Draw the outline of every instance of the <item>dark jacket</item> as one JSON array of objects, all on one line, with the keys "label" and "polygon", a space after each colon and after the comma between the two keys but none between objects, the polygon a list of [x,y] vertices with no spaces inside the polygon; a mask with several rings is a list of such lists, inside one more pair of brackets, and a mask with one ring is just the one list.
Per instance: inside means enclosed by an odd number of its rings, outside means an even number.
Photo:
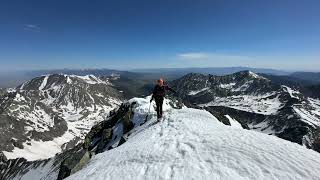
[{"label": "dark jacket", "polygon": [[152,98],[153,99],[164,98],[165,94],[166,94],[166,90],[168,90],[172,92],[176,93],[173,89],[166,85],[161,86],[157,85],[154,87]]}]

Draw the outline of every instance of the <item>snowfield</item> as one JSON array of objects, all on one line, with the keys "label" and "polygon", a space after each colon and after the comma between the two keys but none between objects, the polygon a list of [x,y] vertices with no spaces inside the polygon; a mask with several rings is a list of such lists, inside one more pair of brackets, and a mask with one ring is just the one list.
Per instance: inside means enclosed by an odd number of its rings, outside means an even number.
[{"label": "snowfield", "polygon": [[276,94],[269,93],[271,94],[259,95],[242,95],[223,97],[216,97],[215,100],[208,103],[203,104],[199,104],[199,107],[212,106],[223,106],[232,108],[244,111],[251,112],[259,114],[270,115],[275,114],[279,111],[278,110],[282,108],[284,104],[282,104],[278,97],[272,97]]},{"label": "snowfield", "polygon": [[[245,130],[240,128],[235,128],[224,125],[207,111],[188,108],[178,109],[169,108],[166,104],[166,108],[165,116],[162,122],[152,125],[156,119],[153,110],[151,118],[148,122],[139,127],[141,130],[130,135],[127,142],[116,148],[94,156],[86,167],[68,178],[68,180],[78,180],[82,179],[91,180],[122,179],[209,179],[218,179],[236,180],[249,179],[277,179],[281,180],[290,179],[301,179],[315,180],[319,179],[320,171],[320,154],[304,147],[275,137],[252,131]],[[149,99],[144,99],[136,98],[132,100],[137,101],[137,105],[134,120],[147,112]]]}]

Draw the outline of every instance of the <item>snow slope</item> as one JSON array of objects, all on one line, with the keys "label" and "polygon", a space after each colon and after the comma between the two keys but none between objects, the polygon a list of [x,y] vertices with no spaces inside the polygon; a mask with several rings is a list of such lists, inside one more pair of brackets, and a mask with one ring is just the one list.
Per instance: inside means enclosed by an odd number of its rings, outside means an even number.
[{"label": "snow slope", "polygon": [[[120,179],[235,179],[239,180],[244,179],[308,179],[313,180],[319,179],[320,169],[320,154],[296,144],[271,136],[256,132],[228,126],[224,125],[208,112],[201,110],[188,108],[178,109],[167,108],[163,122],[153,125],[149,124],[156,120],[154,114],[149,121],[140,128],[142,130],[135,133],[129,137],[127,142],[116,148],[94,156],[85,168],[68,178],[70,180],[78,180],[82,179],[91,180]],[[148,103],[148,99],[140,99],[136,98],[137,103],[136,114],[136,118],[147,111]]]}]

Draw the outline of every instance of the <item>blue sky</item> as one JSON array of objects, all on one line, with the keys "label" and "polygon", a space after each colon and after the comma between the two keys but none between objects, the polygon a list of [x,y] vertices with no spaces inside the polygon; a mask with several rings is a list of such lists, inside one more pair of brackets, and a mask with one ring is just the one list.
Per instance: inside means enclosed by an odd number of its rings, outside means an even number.
[{"label": "blue sky", "polygon": [[168,67],[208,67],[245,66],[271,68],[290,70],[301,70],[320,71],[320,1],[316,0],[210,0],[133,0],[0,0],[0,58],[1,64],[0,71],[23,69],[83,68],[113,68],[122,69]]}]

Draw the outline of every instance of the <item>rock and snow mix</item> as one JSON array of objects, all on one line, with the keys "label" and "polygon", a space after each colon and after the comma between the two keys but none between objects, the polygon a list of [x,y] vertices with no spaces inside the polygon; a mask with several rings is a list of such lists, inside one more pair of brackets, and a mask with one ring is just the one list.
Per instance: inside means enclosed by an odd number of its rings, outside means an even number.
[{"label": "rock and snow mix", "polygon": [[[254,73],[246,71],[223,76],[193,74],[189,74],[174,81],[174,88],[176,88],[185,103],[191,106],[199,106],[208,110],[214,114],[221,121],[227,124],[234,122],[233,119],[241,123],[243,127],[268,134],[274,135],[279,137],[305,146],[320,152],[320,144],[317,142],[320,137],[319,131],[320,123],[320,105],[319,101],[308,97],[296,88],[280,85]],[[228,114],[230,118],[224,116]]]},{"label": "rock and snow mix", "polygon": [[[232,179],[315,179],[319,179],[320,169],[320,154],[293,143],[275,137],[252,131],[245,130],[240,128],[234,128],[222,124],[216,118],[206,111],[188,108],[178,109],[170,108],[166,105],[165,115],[162,122],[154,125],[150,125],[156,118],[153,114],[148,122],[140,127],[141,130],[131,135],[126,143],[116,148],[94,156],[86,167],[68,178],[77,180],[82,179],[90,180],[121,179]],[[137,98],[133,100],[138,102],[134,119],[148,112],[148,99],[141,99]]]},{"label": "rock and snow mix", "polygon": [[225,115],[225,117],[229,120],[230,124],[231,127],[238,128],[242,128],[242,125],[236,120],[228,115]]},{"label": "rock and snow mix", "polygon": [[93,75],[77,76],[79,75],[64,75],[68,77],[76,78],[80,79],[89,84],[104,84],[113,85],[107,80],[108,81],[103,81],[95,76]]},{"label": "rock and snow mix", "polygon": [[301,97],[301,93],[298,91],[291,88],[287,86],[282,85],[282,87],[283,87],[285,91],[289,93],[290,97],[294,98],[299,99],[299,94]]},{"label": "rock and snow mix", "polygon": [[304,103],[295,105],[293,107],[294,111],[300,116],[301,120],[315,127],[320,127],[320,109],[319,100],[308,98],[308,100],[309,104]]},{"label": "rock and snow mix", "polygon": [[220,87],[223,88],[228,89],[232,89],[234,85],[235,87],[236,83],[230,83],[228,84],[220,84]]},{"label": "rock and snow mix", "polygon": [[280,101],[278,97],[274,97],[275,94],[267,94],[263,95],[238,95],[223,97],[215,97],[214,101],[207,103],[198,105],[201,107],[208,106],[223,106],[232,108],[249,112],[253,112],[258,114],[271,115],[277,113],[277,111],[284,105]]},{"label": "rock and snow mix", "polygon": [[207,87],[199,90],[194,91],[190,91],[189,94],[190,95],[195,95],[199,93],[207,90],[211,88]]},{"label": "rock and snow mix", "polygon": [[[19,88],[14,91],[15,96],[5,112],[7,116],[20,123],[12,127],[12,129],[23,129],[20,136],[27,136],[27,140],[22,141],[20,147],[14,147],[13,150],[7,151],[3,150],[4,155],[9,159],[14,159],[19,157],[23,157],[30,161],[49,158],[65,150],[68,142],[76,144],[80,142],[93,125],[103,120],[108,116],[109,112],[120,105],[122,101],[120,100],[116,90],[113,89],[108,81],[103,81],[92,75],[83,76],[67,75],[48,75],[39,77],[22,84]],[[45,136],[40,133],[47,133]],[[58,123],[61,127],[57,128]],[[32,137],[36,134],[37,138]],[[44,141],[42,135],[46,138]]]}]

